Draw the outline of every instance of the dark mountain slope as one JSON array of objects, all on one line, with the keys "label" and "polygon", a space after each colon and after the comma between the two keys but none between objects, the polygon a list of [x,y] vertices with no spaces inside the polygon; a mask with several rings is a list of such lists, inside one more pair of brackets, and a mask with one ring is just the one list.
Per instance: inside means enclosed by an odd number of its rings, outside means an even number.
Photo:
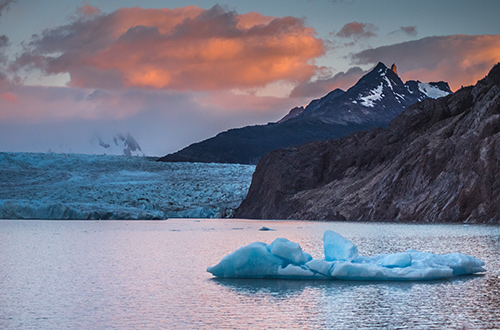
[{"label": "dark mountain slope", "polygon": [[425,84],[415,81],[410,81],[404,84],[396,73],[380,62],[373,70],[360,79],[358,83],[345,92],[339,89],[332,91],[323,98],[313,101],[305,108],[293,108],[290,113],[277,123],[272,123],[265,125],[244,127],[223,132],[212,138],[191,145],[175,153],[162,157],[159,161],[171,161],[237,163],[256,164],[261,157],[270,151],[280,148],[298,145],[317,140],[337,139],[354,132],[370,129],[374,127],[386,127],[390,121],[403,111],[407,106],[425,98],[443,96],[452,92],[445,82]]},{"label": "dark mountain slope", "polygon": [[500,64],[496,64],[486,78],[478,82],[476,86],[464,88],[449,96],[435,100],[426,100],[412,106],[391,122],[388,128],[356,133],[340,140],[310,143],[299,147],[277,150],[265,156],[258,164],[248,195],[236,213],[236,217],[247,218],[291,219],[317,219],[378,221],[463,222],[500,223]]}]

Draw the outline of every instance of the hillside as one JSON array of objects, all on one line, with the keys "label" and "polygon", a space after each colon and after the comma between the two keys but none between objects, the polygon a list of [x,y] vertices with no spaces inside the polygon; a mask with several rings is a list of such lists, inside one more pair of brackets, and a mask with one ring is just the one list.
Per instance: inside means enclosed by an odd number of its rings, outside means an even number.
[{"label": "hillside", "polygon": [[486,77],[473,86],[463,88],[451,95],[435,100],[425,100],[410,107],[389,124],[387,129],[375,129],[350,135],[344,139],[310,143],[299,147],[277,150],[265,156],[257,166],[248,195],[236,212],[236,217],[249,218],[340,220],[498,223],[500,218],[500,64],[497,64]]}]

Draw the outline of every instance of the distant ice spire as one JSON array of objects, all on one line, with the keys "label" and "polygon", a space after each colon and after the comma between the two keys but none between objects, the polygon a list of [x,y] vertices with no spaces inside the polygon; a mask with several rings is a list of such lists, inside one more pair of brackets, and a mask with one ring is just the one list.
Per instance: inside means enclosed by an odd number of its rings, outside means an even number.
[{"label": "distant ice spire", "polygon": [[391,70],[397,75],[398,74],[397,69],[397,67],[395,63],[393,63],[391,67]]}]

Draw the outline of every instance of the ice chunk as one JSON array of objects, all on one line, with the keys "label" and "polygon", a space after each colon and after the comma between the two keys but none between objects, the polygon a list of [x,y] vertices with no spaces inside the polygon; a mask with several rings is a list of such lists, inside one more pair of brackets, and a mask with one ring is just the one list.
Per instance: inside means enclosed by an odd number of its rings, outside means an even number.
[{"label": "ice chunk", "polygon": [[374,256],[373,257],[359,256],[355,245],[337,233],[329,231],[324,233],[325,259],[314,259],[301,249],[300,245],[283,238],[278,238],[269,245],[261,242],[256,242],[241,248],[226,256],[215,266],[207,268],[207,271],[218,277],[275,278],[308,279],[380,280],[419,280],[440,279],[460,275],[484,272],[484,262],[474,257],[458,253],[440,255],[410,250],[408,252]]},{"label": "ice chunk", "polygon": [[394,253],[396,254],[392,254],[388,255],[381,260],[381,265],[384,267],[390,267],[388,268],[397,267],[402,267],[400,268],[411,266],[412,258],[410,253]]},{"label": "ice chunk", "polygon": [[435,255],[437,254],[419,252],[414,250],[407,251],[412,255],[413,260],[421,265],[427,265],[435,268],[442,267],[446,267],[452,270],[452,275],[456,276],[458,275],[471,274],[485,271],[483,267],[484,263],[482,260],[466,255],[459,253],[454,253],[442,255]]},{"label": "ice chunk", "polygon": [[284,259],[292,263],[299,265],[303,264],[312,259],[311,255],[304,253],[298,243],[292,242],[285,238],[276,238],[270,245],[270,249],[271,253]]},{"label": "ice chunk", "polygon": [[253,277],[257,278],[262,277],[274,277],[277,273],[278,267],[283,266],[283,260],[270,252],[267,244],[260,242],[255,242],[239,249],[224,257],[216,266],[207,268],[207,271],[218,277]]},{"label": "ice chunk", "polygon": [[395,268],[385,267],[372,263],[365,264],[346,262],[336,262],[331,271],[330,276],[335,279],[354,280],[426,280],[452,277],[453,273],[452,269],[439,267],[435,268],[429,267],[425,267],[419,268],[415,267]]},{"label": "ice chunk", "polygon": [[330,261],[340,260],[349,261],[354,260],[358,255],[358,250],[356,246],[351,242],[339,234],[332,231],[326,230],[323,237],[324,246],[325,260]]},{"label": "ice chunk", "polygon": [[374,279],[386,277],[386,274],[384,274],[384,267],[377,267],[373,264],[362,264],[347,262],[336,262],[331,270],[330,275],[331,277],[341,279],[352,279],[356,280],[363,279]]},{"label": "ice chunk", "polygon": [[323,275],[330,275],[330,271],[332,268],[334,264],[334,262],[330,262],[325,260],[317,259],[313,259],[305,264],[311,270],[316,273]]},{"label": "ice chunk", "polygon": [[306,267],[303,267],[295,265],[290,264],[283,268],[278,268],[278,277],[288,277],[299,278],[310,279],[316,277],[320,278],[321,276],[316,274]]}]

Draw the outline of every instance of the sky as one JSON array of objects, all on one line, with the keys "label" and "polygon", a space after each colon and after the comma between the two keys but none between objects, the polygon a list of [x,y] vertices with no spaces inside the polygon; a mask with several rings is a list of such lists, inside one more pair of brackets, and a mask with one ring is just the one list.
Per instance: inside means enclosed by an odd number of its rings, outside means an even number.
[{"label": "sky", "polygon": [[453,90],[476,83],[500,60],[500,26],[497,15],[500,11],[500,1],[494,0],[266,0],[187,1],[167,0],[0,0],[0,151],[93,153],[105,151],[97,143],[118,134],[132,134],[147,155],[159,157],[232,128],[278,121],[293,107],[304,105],[336,88],[347,89],[380,61],[389,66],[395,62],[402,80],[447,81]]}]

